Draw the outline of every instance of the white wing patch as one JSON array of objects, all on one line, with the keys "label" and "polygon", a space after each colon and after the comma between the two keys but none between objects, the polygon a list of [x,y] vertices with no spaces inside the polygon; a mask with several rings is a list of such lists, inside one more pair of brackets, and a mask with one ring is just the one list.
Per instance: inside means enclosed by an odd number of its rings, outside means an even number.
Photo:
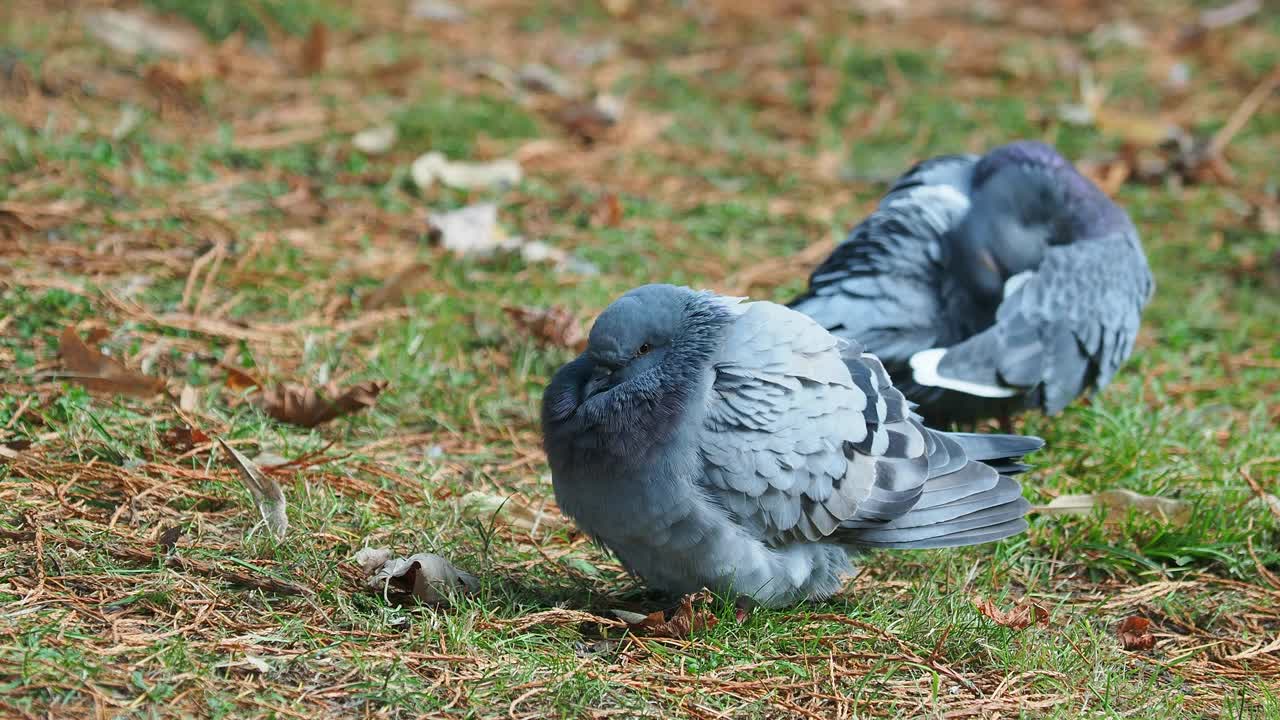
[{"label": "white wing patch", "polygon": [[939,374],[938,367],[947,351],[947,348],[934,348],[914,353],[909,360],[913,373],[913,380],[920,385],[948,389],[980,397],[991,398],[1006,398],[1015,396],[1018,391],[1012,388],[988,385],[945,377]]},{"label": "white wing patch", "polygon": [[939,236],[944,234],[957,224],[970,208],[969,198],[961,191],[949,185],[927,185],[912,189],[907,193],[893,198],[881,206],[880,210],[888,210],[900,206],[906,206],[907,210],[918,210],[920,220],[926,223],[931,231]]},{"label": "white wing patch", "polygon": [[1026,284],[1031,278],[1035,276],[1035,271],[1027,270],[1012,276],[1006,281],[1003,290],[1003,299],[1007,299]]}]

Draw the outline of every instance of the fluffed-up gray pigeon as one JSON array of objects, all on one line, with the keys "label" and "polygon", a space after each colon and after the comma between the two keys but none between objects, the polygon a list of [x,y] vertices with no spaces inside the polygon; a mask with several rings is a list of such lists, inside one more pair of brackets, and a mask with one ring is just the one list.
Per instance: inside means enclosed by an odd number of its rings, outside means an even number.
[{"label": "fluffed-up gray pigeon", "polygon": [[837,338],[805,315],[773,302],[750,302],[670,285],[645,285],[618,298],[595,320],[585,352],[559,369],[543,393],[542,428],[557,504],[580,528],[616,554],[624,566],[653,588],[680,594],[702,589],[747,596],[770,607],[826,597],[839,590],[852,553],[860,548],[933,548],[987,543],[1024,531],[1029,506],[1012,476],[1026,469],[1019,458],[1044,444],[1036,437],[939,432],[926,428],[875,357],[855,343]]},{"label": "fluffed-up gray pigeon", "polygon": [[1047,144],[1019,140],[982,155],[949,155],[921,162],[899,179],[878,206],[812,274],[808,291],[790,304],[842,338],[856,339],[884,362],[898,387],[934,425],[993,417],[1003,418],[1033,408],[1054,416],[1079,395],[1104,388],[1133,350],[1142,312],[1155,287],[1136,229],[1126,212]]}]

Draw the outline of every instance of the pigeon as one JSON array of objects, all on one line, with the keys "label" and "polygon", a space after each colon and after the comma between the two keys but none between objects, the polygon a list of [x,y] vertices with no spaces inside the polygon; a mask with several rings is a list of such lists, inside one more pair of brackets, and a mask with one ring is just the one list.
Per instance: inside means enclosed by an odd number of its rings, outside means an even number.
[{"label": "pigeon", "polygon": [[1033,409],[1055,416],[1078,396],[1104,389],[1133,350],[1141,315],[1155,288],[1136,228],[1126,213],[1048,144],[1020,140],[997,148],[984,155],[948,155],[925,160],[900,177],[879,205],[811,275],[808,291],[789,304],[838,336],[859,341],[884,362],[897,386],[935,427],[999,417],[1007,432],[1011,415]]},{"label": "pigeon", "polygon": [[579,528],[615,554],[626,568],[653,589],[677,594],[709,589],[775,607],[832,596],[852,570],[850,556],[865,548],[921,549],[982,544],[1021,533],[1029,506],[1013,476],[1027,469],[1020,459],[1044,444],[1036,437],[937,432],[924,426],[877,359],[855,343],[834,336],[809,317],[779,304],[724,297],[711,292],[662,284],[641,286],[616,299],[594,322],[585,352],[556,371],[542,396],[542,432],[557,503]]}]

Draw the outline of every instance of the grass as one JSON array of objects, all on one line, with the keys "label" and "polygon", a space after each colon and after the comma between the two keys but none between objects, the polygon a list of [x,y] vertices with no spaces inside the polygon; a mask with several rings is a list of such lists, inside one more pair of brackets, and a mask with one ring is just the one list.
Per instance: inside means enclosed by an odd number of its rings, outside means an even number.
[{"label": "grass", "polygon": [[[158,0],[148,5],[190,20],[219,48],[180,58],[118,55],[85,34],[79,17],[21,0],[0,14],[0,351],[1,533],[0,708],[11,717],[312,716],[621,717],[1280,717],[1280,534],[1248,480],[1274,494],[1280,465],[1280,295],[1273,158],[1280,147],[1274,112],[1258,111],[1227,148],[1234,182],[1124,184],[1116,195],[1139,224],[1159,284],[1136,353],[1107,392],[1054,418],[1026,417],[1021,427],[1049,441],[1023,485],[1031,501],[1116,488],[1186,501],[1194,510],[1181,526],[1149,515],[1036,517],[1027,535],[991,547],[942,552],[871,554],[845,594],[825,604],[737,616],[731,603],[713,603],[719,624],[684,641],[625,636],[606,611],[662,607],[605,555],[557,519],[536,429],[541,386],[573,351],[520,332],[501,307],[562,305],[586,322],[622,290],[659,279],[784,300],[802,286],[808,269],[796,253],[833,242],[873,204],[887,180],[918,158],[1026,137],[1047,139],[1081,162],[1108,157],[1124,144],[1124,129],[1063,125],[1057,107],[1078,100],[1078,61],[1115,89],[1107,108],[1162,117],[1202,133],[1216,132],[1273,64],[1280,25],[1261,15],[1174,57],[1164,40],[1196,16],[1192,3],[1141,3],[1124,11],[1148,36],[1145,46],[1093,48],[1088,31],[1118,18],[1071,3],[1068,20],[1047,35],[1026,12],[925,11],[901,18],[770,4],[677,6],[615,18],[599,3],[492,3],[456,25],[406,18],[394,3],[356,9],[323,3]],[[365,545],[438,553],[480,576],[483,590],[448,610],[399,605],[363,589],[352,556]],[[572,252],[602,269],[585,277],[511,257],[458,259],[428,241],[426,213],[494,199],[506,229]],[[223,362],[276,382],[389,382],[374,408],[310,430],[276,422],[224,384]],[[507,88],[470,70],[483,57],[513,69],[532,60],[556,65],[581,85],[627,95],[622,122],[587,146],[553,120],[560,101]],[[95,396],[57,378],[57,337],[67,325],[100,330],[105,351],[195,397],[191,404]],[[290,535],[276,543],[260,525],[249,493],[211,443],[174,447],[165,432],[190,424],[247,452],[307,461],[277,474],[289,502]],[[462,160],[520,156],[527,179],[504,192],[414,188],[407,166],[429,148]],[[477,490],[551,513],[535,533],[503,518],[464,514],[459,498]],[[977,612],[978,596],[1007,609],[1027,599],[1051,610],[1049,624],[1014,631]],[[368,309],[369,293],[415,262],[427,267],[399,305]],[[303,37],[316,20],[327,24],[327,67],[309,76],[297,64]],[[1151,619],[1158,643],[1152,650],[1123,650],[1114,628],[1131,614]],[[401,138],[387,155],[365,155],[350,146],[353,132],[391,122]],[[596,66],[576,67],[564,54],[611,37],[621,48]],[[1185,94],[1163,89],[1159,69],[1177,59],[1193,70]],[[181,528],[172,560],[155,548],[158,534]],[[271,579],[304,586],[302,596],[264,589]]]}]

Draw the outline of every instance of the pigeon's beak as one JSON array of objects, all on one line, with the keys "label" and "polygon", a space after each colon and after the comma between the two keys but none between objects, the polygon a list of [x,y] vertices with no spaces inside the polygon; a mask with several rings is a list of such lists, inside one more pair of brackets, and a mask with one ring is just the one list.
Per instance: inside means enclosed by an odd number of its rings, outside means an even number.
[{"label": "pigeon's beak", "polygon": [[590,398],[597,394],[606,390],[612,385],[612,369],[602,365],[596,365],[586,385],[584,394],[585,398]]}]

